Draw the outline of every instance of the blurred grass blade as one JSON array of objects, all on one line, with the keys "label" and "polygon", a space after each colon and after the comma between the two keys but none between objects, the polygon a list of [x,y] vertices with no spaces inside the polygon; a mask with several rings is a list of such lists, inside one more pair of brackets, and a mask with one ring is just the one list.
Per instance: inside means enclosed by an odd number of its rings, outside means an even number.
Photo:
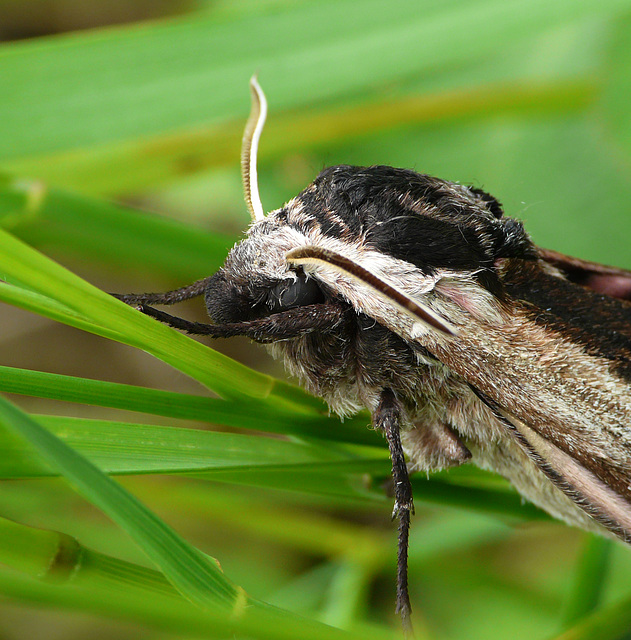
[{"label": "blurred grass blade", "polygon": [[[409,94],[386,101],[376,99],[370,91],[362,103],[348,105],[343,101],[334,108],[328,102],[319,107],[309,106],[275,113],[266,128],[265,143],[259,155],[262,161],[313,148],[334,147],[346,140],[412,123],[441,124],[458,122],[464,118],[488,119],[494,112],[507,115],[529,111],[533,114],[578,111],[587,108],[594,100],[596,92],[594,80],[559,79],[541,84],[526,78],[519,85],[511,78],[511,82],[490,84],[480,88],[465,87],[446,91],[431,90],[420,95],[416,86],[407,89]],[[106,193],[145,188],[171,182],[181,176],[182,167],[194,159],[198,170],[238,166],[238,154],[243,122],[239,120],[218,128],[211,125],[173,133],[169,132],[151,139],[144,138],[73,153],[40,158],[35,167],[10,164],[13,172],[29,173],[54,184],[83,192]],[[36,205],[51,211],[57,202],[67,202],[69,212],[59,210],[59,224],[31,210],[23,212],[21,221],[17,211],[7,218],[6,229],[16,225],[14,233],[38,245],[43,241],[55,242],[59,231],[73,216],[73,211],[82,199],[55,189],[50,190],[51,204],[47,203],[49,196],[42,183],[23,179],[9,180],[11,187],[0,198],[18,200],[42,189],[44,201]],[[147,263],[137,265],[141,269],[154,264],[159,271],[164,268],[157,256],[144,249],[135,257],[131,251],[127,256],[132,264],[139,263],[142,256]],[[79,252],[82,248],[74,239],[86,234],[83,223],[79,230],[70,227],[67,242]],[[109,259],[92,237],[87,237],[84,245],[94,245],[96,258]],[[169,261],[177,245],[177,237],[173,246],[164,246],[164,258]],[[175,263],[173,273],[183,272],[187,266]],[[124,242],[113,239],[114,245],[125,250]],[[231,202],[231,209],[241,202],[240,197]],[[221,235],[211,248],[221,247]],[[34,224],[41,217],[41,228]],[[153,239],[152,233],[147,239],[148,245]]]},{"label": "blurred grass blade", "polygon": [[601,599],[606,585],[606,581],[613,545],[613,540],[590,534],[585,534],[585,542],[580,552],[571,589],[566,604],[562,623],[564,627],[568,627],[586,616],[596,609]]},{"label": "blurred grass blade", "polygon": [[[277,112],[335,101],[348,102],[361,93],[402,83],[411,78],[427,78],[430,86],[435,76],[451,65],[481,58],[558,26],[610,15],[628,9],[627,0],[531,0],[527,3],[498,0],[459,0],[447,3],[365,0],[360,9],[354,0],[286,4],[283,11],[264,11],[257,15],[230,17],[210,11],[184,19],[144,25],[141,38],[135,26],[26,42],[0,48],[4,85],[13,88],[0,105],[0,165],[22,176],[43,175],[52,181],[76,180],[75,187],[96,191],[126,189],[194,169],[226,156],[225,145],[206,145],[191,156],[190,147],[199,129],[217,134],[231,127],[235,134],[230,153],[237,162],[238,136],[248,110],[247,79],[257,69]],[[81,173],[80,169],[94,148],[100,155],[91,170]],[[110,73],[93,73],[107,59]],[[177,50],[178,55],[165,60],[164,51]],[[103,146],[118,142],[128,147],[109,149]],[[111,172],[116,172],[117,185],[112,183]],[[145,142],[155,136],[154,145]]]},{"label": "blurred grass blade", "polygon": [[119,588],[136,589],[153,594],[158,593],[181,597],[164,575],[156,571],[103,554],[81,544],[76,538],[57,531],[32,527],[0,517],[0,564],[39,579],[57,584],[72,581],[73,585],[83,584],[84,588],[94,587],[94,580],[116,583]]},{"label": "blurred grass blade", "polygon": [[364,566],[353,558],[343,558],[336,563],[335,572],[329,588],[322,618],[324,622],[339,627],[346,628],[351,625],[353,621],[361,617],[363,605],[368,598],[369,587],[371,576],[370,568]]},{"label": "blurred grass blade", "polygon": [[175,282],[188,283],[212,273],[221,265],[229,248],[234,244],[235,239],[131,208],[47,187],[40,182],[12,178],[0,175],[0,227],[13,233],[28,243],[47,251],[58,251],[115,269],[123,269],[128,272],[166,275]]},{"label": "blurred grass blade", "polygon": [[533,504],[524,500],[510,485],[506,484],[506,489],[480,488],[474,484],[458,484],[458,475],[455,469],[449,471],[449,477],[447,481],[443,480],[444,475],[433,476],[430,480],[424,480],[418,474],[411,477],[415,500],[438,504],[447,504],[465,509],[469,509],[501,517],[514,518],[518,521],[527,520],[550,520],[551,516]]},{"label": "blurred grass blade", "polygon": [[608,57],[607,64],[609,72],[607,75],[601,105],[604,112],[603,124],[609,129],[607,139],[608,143],[617,154],[621,151],[621,167],[626,170],[631,153],[631,119],[629,113],[629,97],[631,90],[631,11],[612,24],[613,38],[606,52]]},{"label": "blurred grass blade", "polygon": [[0,396],[0,426],[26,440],[47,463],[56,468],[91,502],[105,513],[132,537],[182,594],[201,607],[234,607],[243,596],[238,588],[226,578],[215,563],[186,542],[122,487],[4,398]]},{"label": "blurred grass blade", "polygon": [[131,590],[121,590],[118,594],[108,585],[85,588],[52,586],[0,570],[0,592],[14,599],[38,606],[53,606],[58,609],[96,613],[116,619],[130,620],[156,629],[159,637],[164,637],[164,631],[170,632],[181,638],[183,632],[188,637],[192,637],[233,640],[237,638],[253,638],[264,640],[400,640],[400,634],[387,629],[372,626],[355,632],[345,632],[278,609],[253,607],[247,610],[243,616],[231,618],[216,610],[201,610],[193,608],[186,602],[179,603],[171,597],[155,593],[149,599],[145,593],[135,593]]},{"label": "blurred grass blade", "polygon": [[583,619],[574,626],[557,635],[550,637],[550,640],[627,640],[631,629],[631,598],[626,598],[619,602],[602,608]]},{"label": "blurred grass blade", "polygon": [[79,543],[72,537],[60,532],[31,527],[0,517],[0,564],[39,578],[60,580],[67,579],[78,567],[82,553]]}]

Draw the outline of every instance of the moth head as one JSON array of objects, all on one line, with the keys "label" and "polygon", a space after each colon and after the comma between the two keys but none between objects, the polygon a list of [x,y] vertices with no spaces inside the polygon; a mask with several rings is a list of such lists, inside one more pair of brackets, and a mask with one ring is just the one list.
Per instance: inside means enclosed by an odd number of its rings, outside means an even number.
[{"label": "moth head", "polygon": [[[229,262],[208,281],[205,293],[206,308],[213,322],[220,324],[247,321],[282,312],[302,306],[325,303],[326,299],[323,289],[316,279],[307,276],[303,270],[288,270],[277,278],[268,272],[255,272],[247,269],[248,262],[239,262],[244,253],[249,253],[246,248],[245,252],[234,251]],[[241,273],[243,277],[235,277],[236,273]]]}]

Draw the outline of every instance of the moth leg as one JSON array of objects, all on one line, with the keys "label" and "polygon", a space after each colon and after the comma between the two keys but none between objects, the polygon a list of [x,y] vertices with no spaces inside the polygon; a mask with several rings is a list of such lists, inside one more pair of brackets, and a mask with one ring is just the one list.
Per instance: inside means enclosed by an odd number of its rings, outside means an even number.
[{"label": "moth leg", "polygon": [[179,330],[198,335],[207,335],[214,338],[227,338],[235,336],[244,336],[261,343],[273,342],[299,337],[315,331],[334,330],[344,321],[345,313],[342,308],[331,304],[316,304],[293,308],[265,317],[247,321],[222,324],[210,324],[194,322],[179,318],[141,303],[139,310],[152,317]]},{"label": "moth leg", "polygon": [[204,294],[209,282],[213,276],[209,276],[179,289],[161,293],[125,294],[110,294],[124,302],[131,305],[157,304],[166,305],[172,305]]},{"label": "moth leg", "polygon": [[397,593],[396,612],[401,616],[402,624],[405,634],[412,637],[411,610],[408,589],[408,549],[410,522],[410,517],[414,510],[413,503],[412,487],[410,482],[400,436],[400,427],[403,410],[400,404],[391,389],[382,389],[380,402],[372,417],[374,428],[382,431],[388,443],[392,464],[392,470],[394,485],[395,503],[393,513],[393,518],[398,517]]}]

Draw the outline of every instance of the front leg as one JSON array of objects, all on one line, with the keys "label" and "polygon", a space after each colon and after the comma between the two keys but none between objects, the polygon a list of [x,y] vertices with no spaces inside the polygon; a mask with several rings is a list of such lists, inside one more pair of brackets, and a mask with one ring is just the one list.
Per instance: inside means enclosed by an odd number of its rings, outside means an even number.
[{"label": "front leg", "polygon": [[[211,324],[195,322],[176,317],[142,303],[138,303],[138,310],[176,329],[197,335],[205,335],[215,338],[227,338],[235,336],[245,336],[257,342],[268,343],[300,337],[316,331],[333,331],[346,320],[346,312],[341,306],[330,304],[314,304],[291,308],[268,316],[237,322],[221,324]],[[129,296],[132,301],[128,304],[136,306],[135,297]]]},{"label": "front leg", "polygon": [[400,614],[404,631],[407,636],[412,636],[411,611],[408,589],[408,549],[410,522],[410,517],[414,510],[412,490],[400,437],[400,427],[403,411],[401,404],[390,389],[382,389],[380,402],[372,417],[374,428],[383,432],[389,447],[392,464],[392,472],[394,483],[395,502],[393,516],[399,518],[398,537],[397,578],[397,597],[396,612]]}]

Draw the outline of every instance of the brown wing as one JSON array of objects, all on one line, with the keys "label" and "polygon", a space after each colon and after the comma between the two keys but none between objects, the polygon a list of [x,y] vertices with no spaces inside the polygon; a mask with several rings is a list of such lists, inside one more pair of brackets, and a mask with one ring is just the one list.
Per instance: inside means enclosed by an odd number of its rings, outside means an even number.
[{"label": "brown wing", "polygon": [[[532,428],[524,421],[517,419],[496,403],[489,399],[477,389],[472,387],[473,391],[493,412],[499,421],[503,423],[517,440],[536,465],[547,477],[556,486],[584,511],[603,526],[626,542],[631,544],[631,503],[628,496],[611,486],[589,467],[546,438],[542,437],[538,431]],[[618,472],[617,477],[622,480],[626,471]]]},{"label": "brown wing", "polygon": [[[622,539],[631,543],[631,303],[595,291],[545,272],[537,262],[513,259],[497,265],[506,295],[507,319],[503,326],[476,324],[460,331],[458,338],[436,349],[438,358],[464,378],[502,418],[539,468],[581,508]],[[600,266],[582,262],[579,271],[596,273]],[[627,271],[605,268],[624,279],[631,278]]]},{"label": "brown wing", "polygon": [[622,299],[631,300],[631,271],[616,267],[608,266],[562,254],[553,250],[539,248],[540,257],[546,262],[556,267],[565,274],[568,280],[591,289],[597,292]]},{"label": "brown wing", "polygon": [[[505,259],[495,265],[503,287],[502,304],[505,318],[498,322],[472,313],[464,324],[459,312],[457,336],[443,331],[431,331],[420,339],[431,353],[467,382],[496,413],[535,463],[549,479],[583,510],[624,540],[631,542],[631,302],[612,297],[547,272],[535,260]],[[289,261],[313,268],[325,265],[334,271],[350,274],[357,287],[371,293],[380,303],[361,309],[394,332],[417,337],[400,325],[392,310],[402,311],[428,326],[425,306],[419,311],[398,292],[394,297],[390,286],[382,287],[382,282],[347,260],[340,264],[334,255],[310,247],[288,256]],[[575,272],[620,277],[631,282],[630,272],[574,260]],[[568,267],[573,260],[563,256],[556,261]],[[553,252],[543,252],[547,262],[554,264]],[[448,307],[442,307],[446,322],[451,326]],[[469,305],[461,300],[459,306],[466,309]]]}]

